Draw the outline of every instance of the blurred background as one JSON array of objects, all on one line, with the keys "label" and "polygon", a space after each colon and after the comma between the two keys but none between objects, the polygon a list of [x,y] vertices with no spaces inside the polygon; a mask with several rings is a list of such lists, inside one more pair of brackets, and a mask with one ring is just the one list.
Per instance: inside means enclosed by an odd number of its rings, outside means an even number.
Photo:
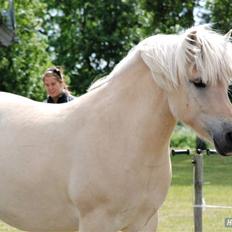
[{"label": "blurred background", "polygon": [[129,50],[141,40],[148,36],[159,33],[177,33],[195,24],[211,23],[213,28],[225,33],[232,28],[232,2],[228,0],[208,0],[203,1],[179,0],[174,1],[170,0],[68,0],[26,0],[22,1],[0,0],[0,90],[18,94],[36,100],[41,101],[46,96],[42,86],[41,77],[46,68],[52,65],[58,65],[63,67],[71,90],[74,95],[80,95],[84,93],[92,81],[108,74],[119,61],[126,55]]}]

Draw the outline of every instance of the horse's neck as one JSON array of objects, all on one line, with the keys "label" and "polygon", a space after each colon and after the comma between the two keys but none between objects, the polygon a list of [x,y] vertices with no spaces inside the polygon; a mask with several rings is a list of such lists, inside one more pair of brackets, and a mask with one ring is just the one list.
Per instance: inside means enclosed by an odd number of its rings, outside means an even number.
[{"label": "horse's neck", "polygon": [[112,95],[111,99],[116,107],[120,104],[120,108],[124,110],[125,120],[128,120],[130,123],[134,122],[135,133],[139,133],[144,142],[144,146],[152,147],[152,149],[156,148],[165,149],[169,146],[169,140],[173,129],[175,125],[175,121],[169,110],[167,97],[164,91],[160,88],[157,85],[153,79],[150,71],[141,58],[139,52],[136,53],[132,59],[114,74],[118,76],[114,77],[108,87],[111,91]]}]

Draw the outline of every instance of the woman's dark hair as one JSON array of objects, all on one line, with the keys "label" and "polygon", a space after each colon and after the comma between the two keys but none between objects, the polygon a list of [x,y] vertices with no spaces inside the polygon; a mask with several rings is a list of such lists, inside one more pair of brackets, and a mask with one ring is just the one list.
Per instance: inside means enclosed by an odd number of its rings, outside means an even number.
[{"label": "woman's dark hair", "polygon": [[61,67],[55,66],[57,67],[51,67],[47,69],[43,76],[43,80],[45,76],[49,76],[52,75],[57,77],[58,79],[63,80],[64,80],[63,69]]}]

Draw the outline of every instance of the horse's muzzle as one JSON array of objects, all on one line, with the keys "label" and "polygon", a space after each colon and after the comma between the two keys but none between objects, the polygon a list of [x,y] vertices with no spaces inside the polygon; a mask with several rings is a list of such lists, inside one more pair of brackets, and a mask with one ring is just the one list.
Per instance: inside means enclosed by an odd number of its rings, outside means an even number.
[{"label": "horse's muzzle", "polygon": [[213,137],[213,139],[215,147],[219,154],[223,155],[224,156],[231,156],[232,154],[232,130],[228,132],[227,133],[226,130],[219,133],[215,133]]}]

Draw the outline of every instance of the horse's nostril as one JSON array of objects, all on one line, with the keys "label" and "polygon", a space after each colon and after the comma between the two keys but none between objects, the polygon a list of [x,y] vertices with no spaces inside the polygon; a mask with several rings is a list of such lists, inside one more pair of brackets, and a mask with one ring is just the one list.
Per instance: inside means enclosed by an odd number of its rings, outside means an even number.
[{"label": "horse's nostril", "polygon": [[232,132],[227,132],[229,133],[226,133],[225,137],[227,142],[228,143],[232,143]]}]

